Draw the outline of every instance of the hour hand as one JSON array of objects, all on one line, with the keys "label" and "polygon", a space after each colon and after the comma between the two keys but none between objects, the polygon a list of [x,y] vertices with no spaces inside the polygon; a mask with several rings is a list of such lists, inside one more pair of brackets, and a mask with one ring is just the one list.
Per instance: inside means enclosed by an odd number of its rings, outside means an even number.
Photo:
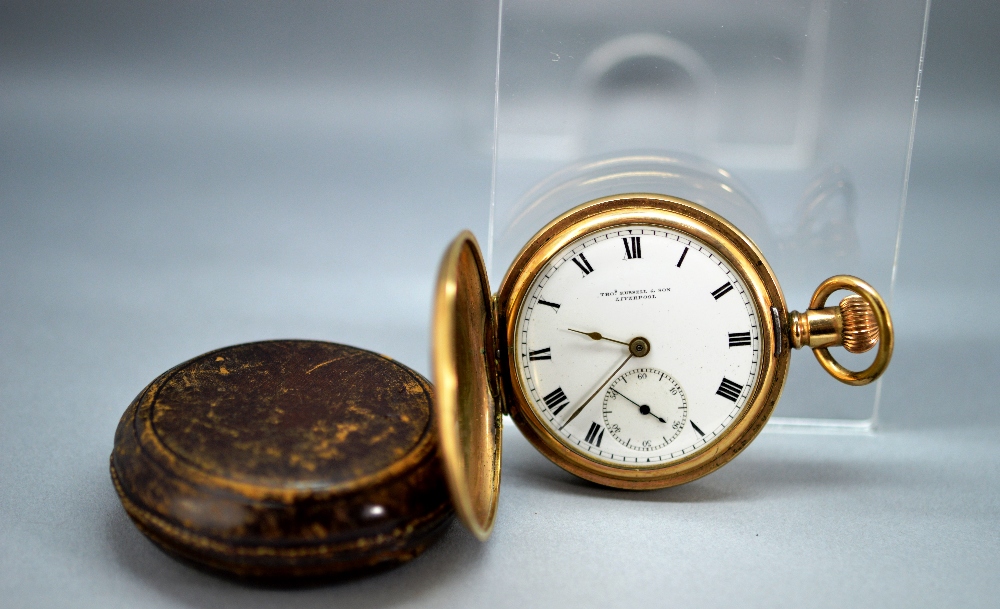
[{"label": "hour hand", "polygon": [[571,328],[567,328],[568,330],[588,337],[594,340],[605,340],[619,344],[629,346],[630,343],[609,338],[604,336],[598,332],[585,332]]}]

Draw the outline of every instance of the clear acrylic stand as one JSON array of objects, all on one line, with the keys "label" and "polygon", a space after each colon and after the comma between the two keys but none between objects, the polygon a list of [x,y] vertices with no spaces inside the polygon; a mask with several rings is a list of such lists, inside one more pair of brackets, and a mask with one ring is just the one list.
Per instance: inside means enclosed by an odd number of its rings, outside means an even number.
[{"label": "clear acrylic stand", "polygon": [[[862,277],[891,300],[897,248],[905,199],[929,0],[888,0],[878,3],[789,0],[750,3],[728,0],[674,2],[633,0],[580,3],[501,0],[498,49],[493,188],[487,251],[491,277],[500,278],[524,243],[554,216],[598,196],[637,191],[661,192],[693,200],[725,216],[756,241],[777,274],[790,308],[804,310],[815,287],[828,276],[845,273]],[[881,382],[860,389],[842,385],[827,375],[807,352],[795,353],[786,387],[770,428],[865,432],[876,426]],[[864,368],[872,355],[837,354],[847,366]]]}]

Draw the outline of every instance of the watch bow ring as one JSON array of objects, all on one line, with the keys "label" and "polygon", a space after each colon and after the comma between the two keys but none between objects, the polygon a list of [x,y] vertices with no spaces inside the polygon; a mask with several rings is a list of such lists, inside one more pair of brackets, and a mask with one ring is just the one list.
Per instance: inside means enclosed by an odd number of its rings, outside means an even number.
[{"label": "watch bow ring", "polygon": [[[885,370],[892,356],[894,339],[891,317],[883,299],[867,282],[849,275],[837,275],[826,280],[815,290],[806,313],[791,312],[789,318],[792,347],[798,348],[809,346],[822,367],[836,379],[846,384],[857,386],[865,385],[877,379]],[[876,345],[878,349],[875,358],[869,367],[859,372],[849,370],[836,361],[830,353],[828,347],[841,345],[850,353],[864,353]],[[825,307],[826,300],[837,290],[848,290],[856,294],[846,298],[836,307]]]}]

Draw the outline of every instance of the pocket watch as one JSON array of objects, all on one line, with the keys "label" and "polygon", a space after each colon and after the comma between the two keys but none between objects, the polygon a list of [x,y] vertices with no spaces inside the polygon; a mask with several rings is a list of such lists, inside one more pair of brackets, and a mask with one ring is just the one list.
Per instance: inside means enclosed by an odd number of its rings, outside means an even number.
[{"label": "pocket watch", "polygon": [[[530,239],[518,254],[495,295],[491,294],[481,252],[472,234],[464,231],[449,245],[441,265],[435,295],[432,336],[432,362],[441,458],[457,514],[481,540],[489,537],[496,511],[500,476],[502,415],[507,413],[532,445],[558,466],[588,481],[621,489],[656,489],[688,482],[711,473],[734,458],[758,435],[775,407],[787,375],[791,348],[811,347],[820,364],[839,381],[857,386],[877,379],[888,365],[893,349],[892,323],[884,301],[868,283],[847,275],[829,278],[818,287],[805,313],[788,310],[776,277],[754,242],[714,212],[686,200],[658,194],[625,194],[590,201],[556,218]],[[861,371],[847,370],[828,350],[837,345],[857,354],[877,346],[872,365]],[[839,289],[854,293],[828,308],[826,300]]]}]

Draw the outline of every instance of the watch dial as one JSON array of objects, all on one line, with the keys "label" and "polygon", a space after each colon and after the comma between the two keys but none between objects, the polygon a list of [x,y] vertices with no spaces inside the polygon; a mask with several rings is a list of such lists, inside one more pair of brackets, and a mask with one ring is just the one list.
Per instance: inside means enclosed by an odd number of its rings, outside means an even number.
[{"label": "watch dial", "polygon": [[[711,248],[687,235],[658,227],[633,225],[600,231],[575,241],[555,255],[536,276],[518,313],[516,353],[519,383],[533,409],[554,436],[573,449],[599,462],[658,467],[688,456],[714,440],[739,417],[754,386],[760,367],[760,320],[743,279]],[[637,339],[648,340],[648,350],[636,349]]]}]

